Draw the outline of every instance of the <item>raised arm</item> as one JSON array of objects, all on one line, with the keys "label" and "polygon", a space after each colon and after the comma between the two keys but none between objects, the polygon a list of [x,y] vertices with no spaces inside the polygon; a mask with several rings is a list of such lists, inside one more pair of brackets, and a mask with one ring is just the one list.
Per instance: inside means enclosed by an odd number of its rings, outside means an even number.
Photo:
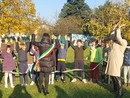
[{"label": "raised arm", "polygon": [[86,50],[87,46],[85,40],[84,43],[83,50]]},{"label": "raised arm", "polygon": [[2,50],[1,54],[4,59],[5,51],[6,53],[7,44],[2,44]]},{"label": "raised arm", "polygon": [[60,42],[57,38],[55,41],[56,41],[56,48],[57,50],[60,46]]},{"label": "raised arm", "polygon": [[127,46],[127,41],[122,38],[121,33],[120,26],[118,29],[117,27],[116,34],[116,38],[119,44],[123,46]]},{"label": "raised arm", "polygon": [[68,37],[69,36],[65,35],[65,47],[64,47],[66,51],[68,49],[69,45],[68,41]]},{"label": "raised arm", "polygon": [[75,40],[74,41],[70,43],[70,45],[74,50],[75,48],[74,44]]},{"label": "raised arm", "polygon": [[20,43],[16,42],[16,50],[18,53],[19,49],[19,44]]},{"label": "raised arm", "polygon": [[32,44],[38,47],[40,46],[40,43],[35,41],[35,34],[32,34],[31,43]]},{"label": "raised arm", "polygon": [[14,49],[14,44],[9,45],[12,47],[10,48],[12,52]]},{"label": "raised arm", "polygon": [[7,44],[2,44],[2,51],[6,51]]},{"label": "raised arm", "polygon": [[89,61],[90,59],[91,53],[90,48],[89,46],[89,51],[87,52],[86,59],[87,60]]},{"label": "raised arm", "polygon": [[64,47],[67,51],[68,47],[68,41],[66,39],[65,43],[65,47]]},{"label": "raised arm", "polygon": [[30,44],[30,42],[26,42],[26,51],[29,51],[30,49],[31,42]]},{"label": "raised arm", "polygon": [[30,54],[33,55],[35,54],[35,52],[33,48],[30,49]]}]

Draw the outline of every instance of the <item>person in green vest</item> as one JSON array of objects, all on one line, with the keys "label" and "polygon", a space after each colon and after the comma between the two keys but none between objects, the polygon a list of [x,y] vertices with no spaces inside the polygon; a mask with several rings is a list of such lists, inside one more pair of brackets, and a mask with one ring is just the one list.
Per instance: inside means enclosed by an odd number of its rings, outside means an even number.
[{"label": "person in green vest", "polygon": [[103,48],[102,50],[101,46],[98,45],[98,40],[94,40],[96,39],[92,40],[91,44],[93,45],[89,48],[92,48],[90,49],[90,53],[89,54],[87,58],[86,56],[86,60],[89,60],[90,62],[90,82],[98,82],[99,76],[99,66],[96,66],[102,61],[103,57]]}]

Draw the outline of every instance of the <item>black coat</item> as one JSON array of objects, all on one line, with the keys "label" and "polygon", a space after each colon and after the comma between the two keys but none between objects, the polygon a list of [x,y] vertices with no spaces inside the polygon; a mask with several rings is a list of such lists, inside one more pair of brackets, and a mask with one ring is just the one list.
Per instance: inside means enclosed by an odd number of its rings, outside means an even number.
[{"label": "black coat", "polygon": [[[52,72],[53,70],[54,62],[53,64],[54,59],[53,61],[53,56],[51,52],[48,56],[39,60],[40,70],[40,71],[45,72]],[[39,53],[40,55],[46,51],[51,45],[51,43],[50,39],[45,37],[46,38],[42,38],[41,42],[35,42],[35,36],[33,33],[32,37],[32,41],[31,41],[33,45],[37,46],[39,49]]]}]

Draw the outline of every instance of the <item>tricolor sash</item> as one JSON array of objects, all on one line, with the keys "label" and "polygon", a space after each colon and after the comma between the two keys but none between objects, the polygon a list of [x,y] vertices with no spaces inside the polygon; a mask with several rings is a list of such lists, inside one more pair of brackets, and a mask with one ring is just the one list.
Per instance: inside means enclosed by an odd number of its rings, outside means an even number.
[{"label": "tricolor sash", "polygon": [[55,40],[54,43],[50,46],[51,47],[47,49],[47,50],[37,57],[37,60],[35,65],[34,68],[35,71],[40,71],[39,62],[39,60],[48,56],[49,56],[54,49],[55,47]]}]

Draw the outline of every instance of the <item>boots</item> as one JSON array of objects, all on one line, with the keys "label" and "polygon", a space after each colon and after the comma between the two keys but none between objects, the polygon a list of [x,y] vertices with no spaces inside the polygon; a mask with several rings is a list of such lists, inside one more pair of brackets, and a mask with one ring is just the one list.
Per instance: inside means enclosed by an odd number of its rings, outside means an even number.
[{"label": "boots", "polygon": [[118,92],[118,93],[116,97],[117,98],[121,98],[123,95],[121,88]]},{"label": "boots", "polygon": [[49,94],[48,90],[45,89],[44,92],[45,97],[48,93]]},{"label": "boots", "polygon": [[111,92],[117,94],[118,90],[118,85],[117,84],[116,77],[112,76],[112,78],[111,76],[113,84],[113,89],[115,89]]}]

